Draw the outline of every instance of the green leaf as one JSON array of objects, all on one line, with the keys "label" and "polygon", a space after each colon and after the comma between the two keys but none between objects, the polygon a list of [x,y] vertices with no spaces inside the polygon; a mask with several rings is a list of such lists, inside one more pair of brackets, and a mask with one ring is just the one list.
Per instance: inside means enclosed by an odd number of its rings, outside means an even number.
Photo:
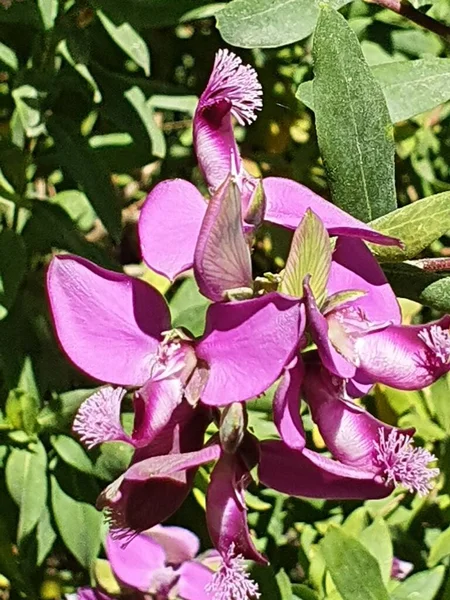
[{"label": "green leaf", "polygon": [[293,600],[292,589],[290,580],[285,571],[282,568],[276,575],[276,579],[278,587],[280,594],[280,600]]},{"label": "green leaf", "polygon": [[323,304],[326,294],[326,288],[330,271],[332,253],[328,234],[322,222],[309,208],[294,234],[282,281],[279,288],[280,292],[298,298],[303,297],[303,286],[304,280],[307,275],[311,276],[310,284],[312,292],[319,307]]},{"label": "green leaf", "polygon": [[445,569],[442,565],[432,570],[417,573],[411,576],[405,581],[395,588],[391,595],[391,600],[434,600],[439,591],[443,581],[445,573]]},{"label": "green leaf", "polygon": [[[320,0],[234,0],[216,13],[217,26],[224,40],[230,44],[245,48],[263,47],[268,48],[283,46],[308,37],[313,31],[318,19]],[[352,0],[331,0],[330,4],[337,9],[348,3]]]},{"label": "green leaf", "polygon": [[22,282],[26,273],[27,263],[26,249],[22,237],[9,229],[4,229],[0,233],[0,320],[5,317],[14,304]]},{"label": "green leaf", "polygon": [[322,542],[321,547],[327,567],[338,590],[344,600],[389,600],[389,595],[383,583],[378,563],[362,544],[333,525],[328,530]]},{"label": "green leaf", "polygon": [[39,518],[38,524],[36,532],[37,550],[36,565],[40,566],[48,555],[51,550],[56,539],[57,535],[51,523],[51,519],[50,512],[47,506],[45,506]]},{"label": "green leaf", "polygon": [[[372,66],[370,71],[380,85],[384,95],[392,122],[397,123],[429,110],[446,101],[450,98],[450,59],[430,57],[418,60],[393,62]],[[298,87],[296,97],[312,110],[314,110],[313,81],[306,81]]]},{"label": "green leaf", "polygon": [[117,26],[100,10],[96,12],[106,30],[114,41],[138,66],[142,67],[146,76],[150,76],[150,56],[148,48],[145,42],[142,38],[128,22],[124,22]]},{"label": "green leaf", "polygon": [[50,202],[60,205],[69,215],[72,220],[83,232],[87,232],[92,229],[96,216],[94,211],[86,195],[78,190],[65,190],[50,198]]},{"label": "green leaf", "polygon": [[24,84],[12,90],[12,96],[16,106],[17,116],[22,126],[27,137],[33,138],[38,136],[46,131],[45,123],[43,122],[41,112],[41,102],[44,94],[30,84]]},{"label": "green leaf", "polygon": [[433,544],[431,548],[429,557],[427,563],[429,567],[433,567],[437,565],[445,557],[450,555],[450,526],[440,534]]},{"label": "green leaf", "polygon": [[5,518],[5,514],[2,514],[2,518],[0,521],[0,573],[8,578],[15,592],[19,592],[21,597],[32,598],[37,598],[28,578],[29,574],[19,562],[16,547],[11,543],[9,532]]},{"label": "green leaf", "polygon": [[295,595],[293,599],[297,598],[300,600],[318,600],[318,597],[315,591],[303,584],[293,584],[292,589]]},{"label": "green leaf", "polygon": [[450,230],[450,192],[442,192],[442,193],[427,197],[398,209],[370,222],[371,227],[385,234],[400,239],[403,243],[405,248],[372,246],[371,249],[380,262],[395,262],[413,258],[433,242]]},{"label": "green leaf", "polygon": [[18,67],[18,61],[16,53],[10,48],[2,42],[0,42],[0,61],[2,62],[13,71],[17,71]]},{"label": "green leaf", "polygon": [[53,116],[48,122],[49,131],[54,140],[56,152],[62,168],[81,186],[89,199],[94,209],[108,231],[116,242],[120,239],[121,231],[121,215],[116,195],[108,171],[98,155],[90,148],[88,141],[72,128],[71,124]]},{"label": "green leaf", "polygon": [[153,155],[159,158],[165,158],[166,146],[164,137],[160,129],[156,124],[153,111],[148,100],[147,102],[141,88],[134,86],[126,91],[124,95],[133,107],[140,118],[149,138],[152,142],[152,151]]},{"label": "green leaf", "polygon": [[359,540],[378,562],[382,578],[385,585],[389,582],[391,574],[393,555],[393,548],[388,526],[382,518],[378,516],[371,525],[364,530],[359,537]]},{"label": "green leaf", "polygon": [[89,474],[93,474],[93,465],[89,457],[81,445],[77,441],[70,437],[65,435],[55,435],[51,437],[51,443],[62,460],[73,467],[85,473]]},{"label": "green leaf", "polygon": [[356,35],[342,16],[325,5],[321,10],[314,36],[313,51],[315,76],[314,83],[314,104],[316,112],[316,126],[320,150],[323,158],[334,203],[354,216],[366,222],[396,209],[394,177],[394,159],[395,149],[392,126],[384,97],[380,87],[373,77],[363,55]]},{"label": "green leaf", "polygon": [[450,277],[442,277],[442,278],[426,286],[422,291],[420,295],[420,302],[442,312],[450,312]]},{"label": "green leaf", "polygon": [[41,442],[31,444],[29,449],[13,448],[7,462],[5,471],[6,481],[9,493],[20,509],[20,513],[17,534],[17,539],[19,544],[30,534],[37,524],[46,504],[47,496],[47,478],[46,474],[47,462],[47,457],[45,449]]},{"label": "green leaf", "polygon": [[101,445],[99,451],[100,453],[95,463],[95,475],[99,478],[110,482],[120,476],[128,467],[131,461],[133,450],[128,444],[119,442],[107,443]]},{"label": "green leaf", "polygon": [[101,540],[101,534],[102,514],[91,505],[85,502],[79,501],[68,495],[60,486],[56,477],[51,475],[51,489],[52,507],[56,523],[63,542],[83,567],[89,568],[97,556],[100,548]]},{"label": "green leaf", "polygon": [[94,103],[100,103],[102,99],[102,95],[95,80],[87,66],[84,62],[85,58],[81,56],[76,56],[82,52],[74,52],[74,44],[76,51],[78,49],[74,41],[70,46],[67,42],[67,40],[62,40],[58,46],[58,51],[64,58],[85,80],[90,86],[94,94]]},{"label": "green leaf", "polygon": [[49,30],[53,28],[55,20],[57,16],[58,12],[58,0],[38,0],[38,5],[41,16],[42,21],[45,30]]},{"label": "green leaf", "polygon": [[172,322],[174,327],[186,327],[193,335],[197,336],[203,333],[205,325],[206,312],[210,302],[203,296],[200,293],[194,278],[187,278],[181,285],[175,293],[171,301],[170,306],[172,317]]},{"label": "green leaf", "polygon": [[39,409],[39,402],[36,397],[20,389],[14,389],[9,391],[5,407],[5,413],[7,421],[12,428],[23,431],[30,435],[36,431],[37,427],[37,417]]},{"label": "green leaf", "polygon": [[78,409],[83,402],[97,390],[95,389],[79,389],[63,393],[54,399],[42,409],[38,416],[38,422],[41,428],[50,430],[59,429],[67,429],[71,424]]}]

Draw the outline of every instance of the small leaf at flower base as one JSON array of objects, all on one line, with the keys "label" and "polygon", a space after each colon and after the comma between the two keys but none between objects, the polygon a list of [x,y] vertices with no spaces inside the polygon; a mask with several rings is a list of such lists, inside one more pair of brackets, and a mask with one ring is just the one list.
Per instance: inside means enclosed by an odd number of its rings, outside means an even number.
[{"label": "small leaf at flower base", "polygon": [[293,600],[292,589],[291,583],[284,569],[281,569],[276,576],[276,580],[277,582],[281,600]]},{"label": "small leaf at flower base", "polygon": [[[398,585],[391,594],[391,600],[433,600],[436,598],[445,576],[445,568],[441,565],[432,570],[420,572],[412,575],[405,581]],[[444,600],[444,596],[441,597]]]},{"label": "small leaf at flower base", "polygon": [[319,307],[321,306],[326,296],[326,288],[330,271],[332,255],[329,236],[322,222],[309,208],[294,234],[282,281],[278,291],[282,293],[299,298],[303,297],[303,286],[304,280],[307,275],[311,276],[310,284],[313,294]]},{"label": "small leaf at flower base", "polygon": [[443,531],[434,542],[431,548],[429,557],[427,563],[429,567],[434,567],[446,557],[450,555],[450,527],[449,527]]},{"label": "small leaf at flower base", "polygon": [[12,307],[15,301],[26,272],[27,264],[26,248],[24,243],[22,237],[13,231],[5,228],[0,233],[0,319],[5,318]]},{"label": "small leaf at flower base", "polygon": [[321,544],[326,566],[329,571],[338,591],[344,600],[389,600],[389,595],[383,583],[378,563],[375,559],[362,544],[336,527],[332,525],[328,530]]},{"label": "small leaf at flower base", "polygon": [[56,477],[51,475],[51,489],[52,509],[59,532],[64,543],[83,567],[89,568],[97,556],[100,549],[101,539],[101,528],[103,517],[92,505],[69,496],[60,486]]},{"label": "small leaf at flower base", "polygon": [[136,31],[128,22],[124,22],[119,25],[115,25],[101,10],[97,10],[97,14],[105,29],[114,41],[138,66],[142,67],[146,76],[150,76],[150,57],[147,45],[140,35]]},{"label": "small leaf at flower base", "polygon": [[8,458],[5,471],[6,482],[10,495],[19,507],[20,513],[17,534],[17,540],[19,544],[31,533],[37,524],[46,504],[47,496],[47,457],[45,449],[41,442],[36,442],[30,445],[29,449],[13,448]]},{"label": "small leaf at flower base", "polygon": [[322,6],[313,41],[313,51],[315,78],[313,86],[317,133],[319,146],[324,162],[333,201],[338,206],[360,220],[367,222],[388,213],[396,208],[396,200],[394,176],[394,159],[395,149],[392,124],[382,91],[365,60],[357,37],[343,16],[328,6]]},{"label": "small leaf at flower base", "polygon": [[[261,47],[266,48],[272,48],[289,44],[307,37],[312,33],[316,24],[319,12],[320,0],[257,0],[234,0],[216,13],[217,26],[224,40],[232,45],[247,48]],[[331,0],[330,4],[337,9],[348,3],[352,0]]]},{"label": "small leaf at flower base", "polygon": [[450,230],[450,192],[442,192],[422,199],[398,209],[371,222],[370,226],[386,235],[398,238],[403,242],[405,248],[395,247],[383,247],[371,245],[371,249],[380,262],[395,262],[413,258],[434,241]]}]

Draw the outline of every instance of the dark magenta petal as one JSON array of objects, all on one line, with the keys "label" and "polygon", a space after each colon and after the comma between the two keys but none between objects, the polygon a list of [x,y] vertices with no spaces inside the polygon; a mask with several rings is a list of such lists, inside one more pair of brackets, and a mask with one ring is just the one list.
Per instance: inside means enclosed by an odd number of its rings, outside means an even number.
[{"label": "dark magenta petal", "polygon": [[351,216],[321,197],[305,186],[289,179],[274,177],[269,177],[263,180],[263,185],[266,196],[266,209],[265,220],[292,229],[296,229],[309,207],[322,220],[330,235],[354,237],[378,244],[387,245],[402,245],[399,240],[384,235],[372,229],[367,225]]},{"label": "dark magenta petal", "polygon": [[223,557],[227,556],[230,547],[234,544],[234,551],[236,555],[242,554],[244,558],[263,563],[267,562],[263,556],[257,551],[251,538],[247,523],[247,512],[245,504],[244,490],[251,481],[250,474],[238,454],[228,454],[224,453],[215,466],[211,476],[206,499],[206,516],[211,539],[215,547]]},{"label": "dark magenta petal", "polygon": [[144,533],[134,537],[128,544],[124,545],[123,541],[114,538],[109,534],[106,539],[106,554],[114,574],[121,583],[128,587],[146,592],[150,589],[154,573],[158,569],[163,569],[166,563],[166,558],[164,550],[159,544]]},{"label": "dark magenta petal", "polygon": [[240,288],[252,289],[253,283],[250,250],[245,238],[242,226],[241,204],[240,193],[237,185],[228,177],[211,198],[202,225],[194,255],[194,274],[201,293],[213,301],[221,301],[226,298],[225,291]]},{"label": "dark magenta petal", "polygon": [[300,414],[300,389],[304,373],[304,368],[303,363],[300,357],[295,357],[285,371],[278,386],[274,397],[273,412],[274,422],[283,441],[290,447],[301,451],[305,445],[305,434],[302,421]]},{"label": "dark magenta petal", "polygon": [[152,356],[159,344],[161,332],[170,328],[170,314],[164,298],[154,289],[143,281],[118,273],[103,269],[84,259],[67,255],[54,257],[50,264],[47,277],[47,289],[57,336],[63,349],[74,364],[90,376],[114,384],[140,386],[150,377],[149,368]]},{"label": "dark magenta petal", "polygon": [[179,179],[162,181],[149,193],[141,211],[138,227],[141,250],[144,261],[153,270],[172,280],[179,274],[192,267],[195,247],[204,215],[207,207],[207,203],[195,186],[187,181]]},{"label": "dark magenta petal", "polygon": [[259,478],[263,484],[278,491],[294,496],[329,499],[358,499],[381,498],[390,494],[392,487],[385,485],[380,478],[371,473],[364,470],[346,465],[309,450],[297,451],[290,448],[280,441],[263,441],[261,445],[261,458],[259,466]]},{"label": "dark magenta petal", "polygon": [[450,370],[450,338],[449,334],[450,316],[446,315],[438,321],[422,325],[407,326],[393,325],[381,331],[377,331],[360,337],[356,343],[356,351],[359,357],[360,366],[354,378],[355,382],[365,384],[379,382],[399,389],[408,390],[421,389],[430,385],[441,376]]},{"label": "dark magenta petal", "polygon": [[210,306],[207,313],[205,334],[196,347],[197,357],[205,361],[209,367],[209,377],[201,397],[202,402],[211,405],[225,405],[234,402],[249,400],[263,392],[278,378],[295,351],[303,324],[299,302],[276,293],[272,293],[259,298],[245,301],[217,304]]},{"label": "dark magenta petal", "polygon": [[398,325],[401,321],[401,314],[399,305],[395,295],[378,263],[366,245],[361,240],[341,237],[337,241],[333,256],[332,265],[327,287],[328,293],[330,295],[349,290],[358,290],[367,293],[352,302],[351,305],[361,310],[369,323],[376,323],[390,322]]}]

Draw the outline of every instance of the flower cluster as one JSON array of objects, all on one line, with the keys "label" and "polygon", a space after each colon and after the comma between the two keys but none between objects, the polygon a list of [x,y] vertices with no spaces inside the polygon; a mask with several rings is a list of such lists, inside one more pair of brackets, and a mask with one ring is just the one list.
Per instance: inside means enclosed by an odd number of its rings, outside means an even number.
[{"label": "flower cluster", "polygon": [[[130,468],[100,494],[97,507],[105,509],[111,525],[110,539],[124,543],[167,519],[178,509],[191,489],[198,466],[214,462],[206,499],[206,515],[210,537],[222,560],[221,567],[205,585],[204,596],[214,600],[258,598],[258,590],[243,568],[243,559],[267,562],[253,543],[246,520],[245,492],[256,466],[261,483],[290,495],[331,499],[362,499],[388,496],[397,484],[426,495],[439,471],[428,467],[435,459],[427,450],[413,447],[412,430],[400,430],[380,422],[354,402],[378,382],[403,390],[422,389],[450,370],[450,316],[423,326],[402,326],[397,299],[365,242],[390,245],[401,243],[370,228],[294,181],[275,177],[258,180],[245,171],[233,133],[233,117],[241,124],[251,123],[261,105],[261,88],[254,70],[227,50],[220,51],[194,117],[194,142],[200,166],[211,195],[208,201],[186,180],[163,181],[151,191],[140,215],[139,232],[143,260],[155,271],[171,279],[192,267],[200,292],[210,300],[204,334],[196,339],[187,330],[173,329],[165,299],[144,281],[103,269],[83,259],[66,255],[54,257],[48,272],[48,293],[58,340],[75,366],[106,385],[83,403],[74,422],[74,430],[89,448],[107,441],[123,441],[135,448]],[[290,252],[283,272],[252,278],[251,250],[256,230],[264,220],[295,231]],[[278,380],[272,411],[280,439],[259,441],[247,428],[246,402],[263,393]],[[307,449],[299,406],[304,399],[332,457]],[[134,409],[134,430],[125,433],[120,419],[122,398],[131,390]],[[205,442],[206,428],[214,421],[219,431]],[[172,597],[159,589],[153,597]]]}]

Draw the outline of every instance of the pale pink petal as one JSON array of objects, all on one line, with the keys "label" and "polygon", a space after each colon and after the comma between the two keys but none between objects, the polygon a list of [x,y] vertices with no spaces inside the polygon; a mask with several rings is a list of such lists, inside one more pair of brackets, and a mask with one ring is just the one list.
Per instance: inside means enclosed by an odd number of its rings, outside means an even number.
[{"label": "pale pink petal", "polygon": [[284,374],[281,379],[274,397],[273,410],[273,419],[281,437],[286,444],[290,447],[301,451],[305,445],[305,434],[302,421],[300,414],[300,388],[304,373],[304,368],[303,363],[300,357],[295,357],[286,369]]},{"label": "pale pink petal", "polygon": [[213,195],[208,206],[198,239],[194,257],[194,274],[201,293],[213,301],[221,301],[226,299],[226,291],[245,287],[251,291],[253,284],[250,250],[245,238],[242,226],[241,203],[239,190],[236,184],[228,177]]},{"label": "pale pink petal", "polygon": [[114,574],[121,583],[127,587],[134,588],[143,592],[147,592],[150,588],[154,572],[158,569],[164,568],[166,560],[164,549],[154,540],[143,533],[136,536],[125,545],[122,540],[115,539],[109,534],[106,539],[106,554]]},{"label": "pale pink petal", "polygon": [[222,556],[226,557],[230,547],[234,544],[234,551],[237,555],[241,554],[244,558],[263,563],[268,561],[257,551],[251,538],[247,523],[247,513],[244,495],[244,490],[252,479],[239,454],[228,454],[224,453],[217,463],[211,475],[206,498],[206,515],[209,533],[214,546]]},{"label": "pale pink petal", "polygon": [[162,296],[154,289],[143,281],[118,273],[103,269],[84,259],[67,255],[54,257],[50,264],[47,277],[47,289],[57,336],[63,349],[74,364],[90,376],[113,384],[139,386],[148,379],[152,355],[156,350],[160,340],[161,332],[170,328],[170,318],[168,308]]},{"label": "pale pink petal", "polygon": [[450,370],[450,337],[449,332],[450,316],[446,316],[438,321],[424,325],[405,326],[393,325],[383,330],[361,336],[356,342],[355,348],[359,358],[360,366],[354,378],[354,382],[365,384],[378,382],[403,390],[412,390],[421,389],[430,385],[442,375]]},{"label": "pale pink petal", "polygon": [[243,169],[233,131],[231,116],[234,116],[241,125],[252,122],[256,117],[256,111],[260,109],[262,105],[261,94],[262,90],[257,78],[257,74],[252,67],[242,64],[241,59],[226,49],[218,51],[210,78],[206,87],[200,98],[193,124],[194,146],[202,173],[211,191],[214,192],[222,183],[230,172],[242,173]]},{"label": "pale pink petal", "polygon": [[352,303],[362,312],[367,320],[372,323],[390,322],[395,325],[401,323],[401,314],[398,302],[395,295],[378,263],[363,241],[355,239],[340,237],[337,241],[333,256],[332,265],[327,287],[329,295],[350,290],[358,290],[366,293]]},{"label": "pale pink petal", "polygon": [[335,235],[360,238],[377,244],[401,246],[401,241],[379,233],[313,192],[309,188],[289,179],[274,177],[269,177],[263,180],[263,185],[266,196],[266,209],[265,220],[295,230],[309,207],[322,220],[330,235]]},{"label": "pale pink petal", "polygon": [[189,561],[196,557],[200,548],[200,542],[197,536],[190,531],[181,527],[173,526],[164,526],[158,525],[145,532],[147,536],[149,536],[163,548],[166,555],[166,563],[173,565],[178,565],[186,561]]},{"label": "pale pink petal", "polygon": [[263,484],[278,491],[294,496],[329,499],[360,499],[381,498],[389,495],[393,488],[383,483],[381,477],[376,477],[373,473],[341,463],[309,450],[305,448],[302,452],[290,448],[280,441],[263,441],[261,445],[261,457],[259,467],[259,478]]},{"label": "pale pink petal", "polygon": [[183,600],[211,600],[211,596],[204,590],[211,582],[213,572],[205,566],[198,562],[192,561],[184,563],[177,572],[180,576],[176,587],[179,597]]},{"label": "pale pink petal", "polygon": [[204,215],[207,207],[207,203],[195,186],[189,182],[181,179],[162,181],[149,193],[140,215],[138,227],[141,250],[143,259],[150,268],[172,280],[179,274],[192,267],[195,247]]},{"label": "pale pink petal", "polygon": [[197,357],[205,361],[209,367],[209,377],[201,397],[202,402],[211,405],[222,405],[248,400],[265,391],[280,375],[284,367],[290,360],[297,345],[303,324],[301,308],[297,300],[274,293],[258,298],[234,303],[215,304],[208,308],[205,335],[198,343],[196,349]]}]

